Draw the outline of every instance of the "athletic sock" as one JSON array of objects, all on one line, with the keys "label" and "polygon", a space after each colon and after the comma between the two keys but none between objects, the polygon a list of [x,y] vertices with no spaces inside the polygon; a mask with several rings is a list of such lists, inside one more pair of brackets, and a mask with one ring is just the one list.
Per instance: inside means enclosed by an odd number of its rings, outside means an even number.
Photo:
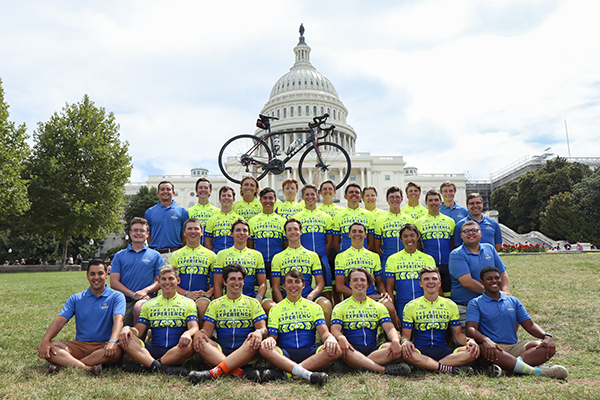
[{"label": "athletic sock", "polygon": [[243,375],[243,370],[241,368],[237,368],[235,369],[230,371],[230,374],[237,376],[241,378]]},{"label": "athletic sock", "polygon": [[215,367],[209,371],[212,378],[214,379],[223,374],[230,372],[229,368],[225,362],[224,361],[220,363]]},{"label": "athletic sock", "polygon": [[441,363],[439,363],[438,371],[441,372],[452,372],[453,368],[452,366],[445,365]]},{"label": "athletic sock", "polygon": [[310,379],[312,372],[304,368],[303,368],[301,364],[296,364],[293,369],[292,372],[293,375],[298,376],[307,380],[311,380]]},{"label": "athletic sock", "polygon": [[513,370],[513,372],[521,374],[537,375],[541,375],[541,369],[536,367],[533,367],[524,362],[522,358],[521,357],[517,357],[515,366]]}]

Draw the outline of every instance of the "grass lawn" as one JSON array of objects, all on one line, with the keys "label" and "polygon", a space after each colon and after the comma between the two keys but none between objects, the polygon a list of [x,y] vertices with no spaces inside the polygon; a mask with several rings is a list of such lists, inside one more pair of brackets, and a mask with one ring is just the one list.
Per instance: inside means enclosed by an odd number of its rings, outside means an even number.
[{"label": "grass lawn", "polygon": [[[225,377],[214,382],[192,386],[183,378],[160,375],[139,375],[127,374],[118,369],[105,370],[100,378],[93,378],[85,372],[74,369],[65,369],[54,375],[47,375],[48,362],[37,358],[37,347],[48,326],[54,319],[69,295],[88,287],[84,272],[59,272],[0,274],[0,399],[180,399],[203,398],[228,399],[304,399],[326,398],[359,399],[393,398],[412,399],[488,398],[507,399],[600,399],[600,253],[570,255],[528,255],[503,257],[511,280],[511,293],[521,300],[534,320],[555,337],[558,352],[549,364],[561,364],[568,368],[570,375],[568,381],[556,381],[540,377],[518,376],[494,379],[482,375],[459,377],[430,373],[416,373],[407,378],[390,377],[364,372],[344,375],[332,372],[328,385],[322,388],[313,387],[303,381],[257,384],[235,378]],[[75,323],[71,320],[56,339],[60,340],[75,339]],[[520,338],[527,339],[529,335],[520,328]]]}]

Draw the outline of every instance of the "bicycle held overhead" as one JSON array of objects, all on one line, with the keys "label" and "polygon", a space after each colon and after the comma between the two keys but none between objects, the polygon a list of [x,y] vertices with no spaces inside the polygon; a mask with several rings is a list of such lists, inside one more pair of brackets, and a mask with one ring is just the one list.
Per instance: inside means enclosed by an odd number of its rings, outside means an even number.
[{"label": "bicycle held overhead", "polygon": [[282,174],[285,170],[291,171],[293,167],[285,166],[295,155],[306,149],[299,159],[297,169],[299,178],[303,184],[312,183],[318,186],[323,180],[332,179],[339,190],[350,176],[351,164],[350,157],[344,148],[337,143],[323,141],[327,136],[334,131],[335,125],[325,126],[329,113],[314,118],[308,125],[309,129],[305,140],[298,138],[287,147],[284,158],[278,158],[281,153],[281,143],[280,134],[300,134],[307,130],[301,130],[281,132],[271,132],[271,121],[279,118],[264,115],[260,115],[256,125],[267,133],[262,137],[249,134],[238,135],[228,140],[220,150],[218,162],[222,172],[229,181],[239,184],[242,178],[246,176],[254,176],[258,181],[269,173],[277,175]]}]

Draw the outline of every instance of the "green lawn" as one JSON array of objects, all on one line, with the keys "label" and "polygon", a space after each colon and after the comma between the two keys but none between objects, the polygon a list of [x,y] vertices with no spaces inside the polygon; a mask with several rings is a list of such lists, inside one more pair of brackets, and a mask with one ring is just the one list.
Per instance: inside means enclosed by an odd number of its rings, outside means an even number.
[{"label": "green lawn", "polygon": [[[561,382],[538,377],[514,377],[493,379],[480,375],[465,377],[418,373],[406,378],[389,377],[363,372],[345,375],[330,373],[330,382],[323,388],[316,388],[302,381],[262,384],[256,384],[230,377],[193,387],[183,378],[160,375],[130,375],[115,369],[105,371],[100,378],[93,378],[83,371],[68,369],[54,375],[46,375],[48,363],[37,357],[37,346],[48,326],[55,317],[70,294],[88,287],[84,272],[63,272],[0,274],[0,399],[92,399],[170,399],[207,397],[219,399],[309,399],[332,397],[350,399],[394,398],[445,399],[453,398],[596,399],[600,397],[600,254],[548,255],[503,256],[509,272],[512,293],[521,299],[535,321],[554,335],[558,350],[550,364],[558,363],[568,367],[570,374],[569,380]],[[71,320],[57,339],[74,339],[74,324]],[[528,335],[520,330],[523,340]]]}]

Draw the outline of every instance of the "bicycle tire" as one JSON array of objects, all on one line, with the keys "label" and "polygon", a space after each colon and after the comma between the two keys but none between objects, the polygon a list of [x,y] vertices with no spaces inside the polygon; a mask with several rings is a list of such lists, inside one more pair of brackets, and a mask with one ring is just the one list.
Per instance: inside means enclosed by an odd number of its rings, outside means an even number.
[{"label": "bicycle tire", "polygon": [[248,134],[242,134],[229,139],[222,147],[219,153],[218,163],[221,171],[228,180],[235,183],[240,184],[242,178],[246,176],[254,176],[257,180],[261,180],[269,171],[264,169],[259,162],[268,163],[271,159],[271,151],[266,143],[260,138],[256,136]]},{"label": "bicycle tire", "polygon": [[[333,180],[337,189],[341,188],[348,179],[351,171],[351,161],[350,157],[344,148],[337,144],[332,142],[318,142],[317,144],[321,152],[321,156],[325,165],[320,168],[317,164],[317,156],[315,148],[312,146],[303,153],[298,163],[298,175],[303,184],[312,183],[319,187],[320,183],[328,179]],[[335,177],[339,174],[333,173],[332,168],[346,168],[341,179]],[[313,169],[312,179],[311,180],[308,171],[309,167]],[[315,174],[315,169],[319,171]],[[305,167],[307,171],[304,172]]]}]

